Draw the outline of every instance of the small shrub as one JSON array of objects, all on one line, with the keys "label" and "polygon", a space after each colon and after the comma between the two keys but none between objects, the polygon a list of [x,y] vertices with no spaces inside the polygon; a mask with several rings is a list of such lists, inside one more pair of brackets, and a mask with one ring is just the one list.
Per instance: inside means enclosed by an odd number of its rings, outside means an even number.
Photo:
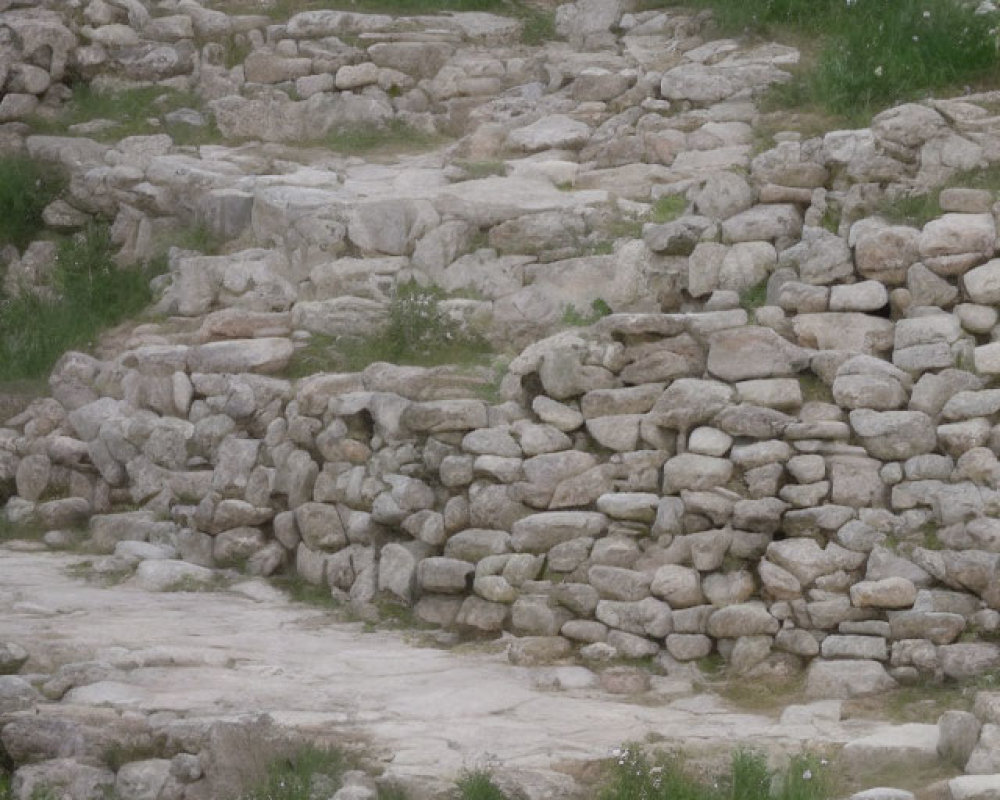
[{"label": "small shrub", "polygon": [[309,345],[297,352],[288,370],[289,377],[299,377],[333,369],[357,371],[376,361],[423,366],[448,364],[469,365],[482,363],[492,352],[489,342],[481,335],[447,313],[439,303],[449,295],[437,286],[421,287],[414,280],[397,286],[395,297],[390,304],[386,324],[372,335],[350,339],[314,335]]},{"label": "small shrub", "polygon": [[65,180],[56,168],[21,156],[0,157],[0,247],[11,244],[21,250],[32,241],[43,228],[42,213],[46,207],[62,190]]},{"label": "small shrub", "polygon": [[495,783],[490,772],[483,769],[464,772],[457,782],[458,789],[461,800],[507,800],[506,796]]}]

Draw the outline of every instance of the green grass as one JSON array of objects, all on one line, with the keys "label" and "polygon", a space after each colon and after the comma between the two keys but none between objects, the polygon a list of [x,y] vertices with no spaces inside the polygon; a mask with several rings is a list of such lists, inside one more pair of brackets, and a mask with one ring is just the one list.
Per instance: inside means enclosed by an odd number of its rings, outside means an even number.
[{"label": "green grass", "polygon": [[42,213],[47,205],[59,195],[65,185],[65,179],[56,168],[22,156],[0,156],[0,247],[10,244],[22,250],[43,230]]},{"label": "green grass", "polygon": [[492,176],[504,176],[506,173],[506,167],[504,162],[499,160],[485,160],[483,161],[458,161],[454,164],[461,168],[467,175],[469,179],[480,179]]},{"label": "green grass", "polygon": [[607,778],[598,795],[599,800],[822,800],[830,795],[830,785],[824,764],[817,756],[799,755],[792,758],[786,770],[777,773],[768,766],[764,755],[754,750],[738,749],[732,755],[728,771],[716,776],[697,776],[685,768],[679,757],[661,753],[650,755],[640,745],[630,744],[613,752],[614,759]]},{"label": "green grass", "polygon": [[18,523],[14,523],[8,520],[5,515],[0,514],[0,542],[12,540],[40,540],[47,531],[38,523],[33,521]]},{"label": "green grass", "polygon": [[682,5],[712,8],[720,28],[727,33],[745,33],[815,44],[815,53],[790,85],[777,90],[787,104],[816,105],[837,114],[860,118],[897,103],[938,90],[960,89],[964,84],[997,85],[998,59],[995,33],[996,15],[975,15],[975,4],[948,0],[853,0],[763,0],[749,4],[740,0],[661,0],[647,5]]},{"label": "green grass", "polygon": [[757,284],[743,291],[740,295],[740,306],[745,310],[751,313],[757,309],[763,307],[767,301],[767,280],[763,280]]},{"label": "green grass", "polygon": [[814,402],[833,403],[832,388],[819,377],[812,373],[801,373],[798,378],[803,398],[803,403]]},{"label": "green grass", "polygon": [[596,322],[600,319],[613,313],[611,308],[606,301],[601,298],[596,298],[591,305],[591,312],[586,314],[579,311],[576,306],[569,304],[565,306],[562,318],[563,324],[574,327],[581,327],[588,326]]},{"label": "green grass", "polygon": [[31,121],[35,132],[57,135],[67,134],[72,126],[96,120],[110,120],[115,123],[89,136],[100,141],[114,142],[129,136],[168,133],[178,145],[195,145],[221,142],[221,135],[212,121],[201,127],[177,123],[168,123],[165,117],[169,112],[183,108],[199,110],[203,105],[196,94],[153,86],[133,88],[114,92],[101,92],[79,82],[72,87],[72,97],[55,119],[37,117]]},{"label": "green grass", "polygon": [[940,186],[925,194],[916,194],[900,195],[886,199],[875,212],[894,224],[904,224],[920,227],[943,214],[940,204],[940,194],[944,189],[957,187],[986,190],[996,195],[1000,190],[1000,165],[993,165],[987,168],[960,172],[952,176]]},{"label": "green grass", "polygon": [[682,215],[687,206],[687,200],[682,194],[673,194],[671,195],[664,195],[656,200],[650,213],[650,221],[661,224],[673,221]]},{"label": "green grass", "polygon": [[942,214],[938,200],[939,192],[937,191],[926,194],[907,194],[888,199],[879,207],[878,214],[894,224],[902,224],[920,227]]},{"label": "green grass", "polygon": [[360,126],[333,130],[317,144],[336,153],[377,155],[383,153],[417,152],[435,147],[447,141],[446,137],[425,133],[398,119],[394,119],[382,127]]},{"label": "green grass", "polygon": [[507,800],[507,797],[495,783],[490,772],[483,769],[467,771],[462,774],[456,783],[461,800]]},{"label": "green grass", "polygon": [[248,55],[252,52],[252,46],[249,40],[245,34],[230,33],[221,42],[223,49],[223,64],[227,69],[231,69],[243,63]]},{"label": "green grass", "polygon": [[54,285],[58,299],[43,299],[27,291],[16,297],[0,297],[0,381],[30,379],[45,375],[66,350],[89,348],[101,330],[119,323],[143,309],[152,300],[149,285],[152,274],[148,269],[120,269],[113,263],[108,227],[94,224],[78,236],[61,240],[58,251]]},{"label": "green grass", "polygon": [[321,783],[339,786],[344,773],[349,769],[349,762],[345,754],[336,749],[307,746],[287,758],[279,758],[269,766],[266,777],[258,786],[240,795],[239,800],[311,800],[314,796],[314,787]]},{"label": "green grass", "polygon": [[372,335],[352,338],[315,335],[307,346],[296,352],[286,374],[292,379],[324,371],[358,371],[372,363],[382,361],[397,364],[424,366],[451,365],[476,365],[485,363],[492,353],[491,345],[480,333],[468,329],[441,308],[439,303],[449,295],[437,286],[422,287],[412,281],[398,286],[388,310],[388,319],[384,327]]},{"label": "green grass", "polygon": [[271,577],[271,583],[276,587],[285,591],[293,601],[321,608],[333,610],[339,608],[340,604],[333,597],[329,588],[310,583],[297,574],[286,575]]}]

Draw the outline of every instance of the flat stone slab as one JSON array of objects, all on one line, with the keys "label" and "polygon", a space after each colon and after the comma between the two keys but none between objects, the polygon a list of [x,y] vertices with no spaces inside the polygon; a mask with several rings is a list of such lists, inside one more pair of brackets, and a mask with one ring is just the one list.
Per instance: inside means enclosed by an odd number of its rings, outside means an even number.
[{"label": "flat stone slab", "polygon": [[[711,694],[673,693],[645,706],[594,688],[588,671],[575,668],[512,667],[502,652],[456,653],[407,645],[398,633],[364,633],[358,624],[330,622],[327,612],[285,600],[224,591],[151,593],[130,582],[105,588],[66,575],[66,568],[82,558],[64,554],[15,553],[5,548],[0,556],[0,640],[24,643],[43,664],[50,648],[64,653],[67,647],[82,660],[111,652],[135,667],[104,681],[72,689],[73,703],[107,704],[119,710],[159,710],[204,718],[233,715],[247,709],[270,714],[278,724],[316,729],[336,726],[347,735],[366,735],[380,750],[394,754],[388,771],[404,779],[430,782],[448,780],[489,752],[510,770],[529,769],[556,776],[555,766],[567,760],[602,760],[613,747],[654,735],[689,752],[726,750],[741,745],[792,747],[836,745],[886,727],[859,719],[842,726],[831,711],[807,719],[778,720],[735,711]],[[52,610],[46,617],[37,615],[40,605]]]}]

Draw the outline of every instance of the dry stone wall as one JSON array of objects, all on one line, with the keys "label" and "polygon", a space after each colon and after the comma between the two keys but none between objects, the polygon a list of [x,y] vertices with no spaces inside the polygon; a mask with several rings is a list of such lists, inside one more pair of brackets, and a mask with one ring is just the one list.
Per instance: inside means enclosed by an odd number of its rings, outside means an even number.
[{"label": "dry stone wall", "polygon": [[[200,91],[225,136],[297,141],[326,133],[335,123],[402,121],[464,134],[452,148],[385,167],[332,156],[289,162],[288,152],[253,146],[178,148],[165,133],[107,145],[85,138],[29,135],[14,122],[4,140],[73,171],[68,203],[77,214],[113,213],[124,262],[146,255],[155,232],[198,220],[234,242],[222,256],[173,250],[157,308],[175,324],[139,326],[121,351],[103,358],[69,352],[51,374],[51,393],[0,428],[0,477],[16,489],[3,511],[9,524],[41,526],[50,545],[66,544],[83,525],[106,571],[131,568],[149,589],[209,579],[211,567],[237,567],[262,576],[290,570],[362,609],[384,598],[412,607],[420,620],[477,634],[514,633],[516,661],[578,653],[587,660],[656,657],[669,664],[720,654],[736,674],[785,676],[808,666],[808,690],[819,696],[876,690],[924,676],[969,677],[1000,667],[1000,476],[997,216],[993,192],[956,187],[941,193],[942,215],[920,227],[890,223],[877,213],[886,199],[1000,161],[999,124],[985,96],[910,104],[878,114],[870,127],[809,138],[788,132],[754,155],[755,93],[785,76],[793,49],[699,39],[703,19],[663,12],[612,15],[617,31],[585,0],[560,9],[562,32],[587,54],[556,45],[528,54],[512,44],[513,24],[484,14],[434,18],[435,38],[423,37],[427,22],[312,11],[277,25],[259,16],[229,16],[183,0],[172,15],[145,18],[141,4],[93,1],[80,22],[17,3],[0,16],[20,54],[6,85],[25,85],[31,62],[57,82],[61,63]],[[491,377],[477,371],[373,364],[359,373],[279,377],[308,336],[375,331],[399,282],[412,279],[474,294],[444,304],[516,352],[489,402],[479,392]],[[645,224],[641,237],[610,234],[617,219],[641,219],[660,196],[677,196],[685,211],[673,222]],[[563,311],[601,298],[616,312],[588,327],[559,331]],[[240,67],[224,68],[206,37],[243,36],[253,48]],[[39,77],[37,93],[7,90],[2,111],[58,101]],[[501,175],[478,178],[469,163],[503,157]],[[747,290],[767,285],[763,306],[744,309]],[[364,49],[334,39],[342,34],[373,37]],[[588,249],[613,240],[610,255]]]}]

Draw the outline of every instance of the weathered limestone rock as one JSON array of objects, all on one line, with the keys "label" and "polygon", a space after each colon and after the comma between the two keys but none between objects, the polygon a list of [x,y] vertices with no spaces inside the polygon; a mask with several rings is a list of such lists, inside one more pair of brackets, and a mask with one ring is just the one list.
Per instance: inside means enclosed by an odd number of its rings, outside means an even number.
[{"label": "weathered limestone rock", "polygon": [[554,149],[578,149],[590,140],[591,128],[585,123],[563,115],[551,115],[540,119],[532,124],[513,130],[508,137],[508,144],[515,149],[531,152]]},{"label": "weathered limestone rock", "polygon": [[939,738],[937,747],[937,751],[941,758],[960,768],[964,768],[979,738],[982,725],[975,715],[966,711],[954,710],[948,710],[943,713],[938,721]]},{"label": "weathered limestone rock", "polygon": [[896,682],[887,674],[883,665],[877,661],[854,660],[842,661],[828,661],[816,659],[811,664],[807,673],[806,684],[806,693],[808,697],[827,698],[845,698],[859,695],[874,694],[890,690],[897,686]]},{"label": "weathered limestone rock", "polygon": [[913,583],[904,577],[895,577],[876,581],[863,581],[853,585],[850,591],[852,604],[858,607],[870,607],[898,609],[911,607],[916,599],[917,590]]},{"label": "weathered limestone rock", "polygon": [[785,340],[769,328],[754,327],[742,329],[734,329],[717,332],[710,337],[707,366],[710,373],[721,380],[732,382],[752,379],[781,377],[793,375],[806,368],[809,363],[809,353]]},{"label": "weathered limestone rock", "polygon": [[919,454],[931,452],[937,444],[937,435],[932,421],[927,415],[917,411],[889,411],[881,412],[865,409],[851,411],[849,419],[852,428],[860,438],[866,449],[872,457],[887,460],[905,459]]},{"label": "weathered limestone rock", "polygon": [[749,603],[726,606],[717,610],[709,617],[707,633],[714,638],[736,638],[741,636],[764,635],[774,635],[780,627],[778,622],[763,606]]}]

